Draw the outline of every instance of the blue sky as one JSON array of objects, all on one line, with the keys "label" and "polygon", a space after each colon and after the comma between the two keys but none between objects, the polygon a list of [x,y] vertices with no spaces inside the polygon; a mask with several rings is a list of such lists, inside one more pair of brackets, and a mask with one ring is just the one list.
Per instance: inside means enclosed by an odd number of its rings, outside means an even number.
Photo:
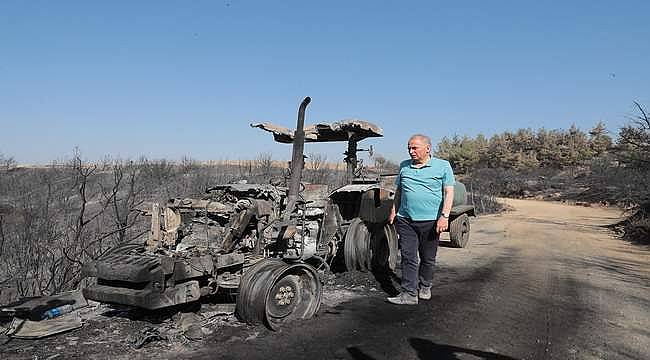
[{"label": "blue sky", "polygon": [[[405,143],[411,133],[424,132],[435,140],[455,134],[490,134],[524,127],[567,128],[573,123],[586,131],[601,119],[614,134],[633,112],[633,100],[650,106],[650,27],[647,20],[650,9],[649,1],[288,1],[0,1],[0,151],[23,163],[41,163],[66,158],[77,145],[88,160],[111,156],[179,159],[186,154],[196,159],[251,159],[261,152],[271,152],[276,159],[289,159],[291,147],[274,143],[268,134],[248,126],[250,122],[269,121],[293,128],[298,104],[305,95],[313,98],[307,113],[307,123],[335,121],[353,116],[382,125],[386,137],[371,141],[379,153],[396,161],[406,156]],[[345,144],[307,145],[307,152],[326,153],[329,161],[338,161]]]}]

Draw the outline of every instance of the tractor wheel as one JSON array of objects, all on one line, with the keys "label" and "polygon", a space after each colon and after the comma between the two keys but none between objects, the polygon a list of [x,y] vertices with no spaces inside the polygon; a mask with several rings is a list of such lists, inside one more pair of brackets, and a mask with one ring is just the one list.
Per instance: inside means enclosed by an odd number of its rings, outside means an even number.
[{"label": "tractor wheel", "polygon": [[371,239],[369,230],[361,218],[356,218],[352,220],[344,237],[344,255],[346,267],[349,270],[355,270],[366,271],[370,269],[372,256],[371,255]]},{"label": "tractor wheel", "polygon": [[263,323],[271,329],[276,330],[292,320],[310,318],[319,310],[322,294],[322,287],[319,279],[313,268],[303,263],[288,264],[280,260],[270,259],[264,259],[253,266],[244,273],[239,286],[239,294],[237,298],[236,311],[239,318],[251,324]]},{"label": "tractor wheel", "polygon": [[451,243],[453,247],[459,248],[463,248],[467,246],[469,242],[470,229],[470,225],[469,218],[467,214],[462,214],[450,222],[449,226],[449,230]]},{"label": "tractor wheel", "polygon": [[382,227],[375,230],[372,235],[373,246],[372,251],[372,263],[373,267],[384,268],[388,268],[392,271],[395,271],[397,262],[398,250],[398,241],[396,227],[392,224],[386,224]]}]

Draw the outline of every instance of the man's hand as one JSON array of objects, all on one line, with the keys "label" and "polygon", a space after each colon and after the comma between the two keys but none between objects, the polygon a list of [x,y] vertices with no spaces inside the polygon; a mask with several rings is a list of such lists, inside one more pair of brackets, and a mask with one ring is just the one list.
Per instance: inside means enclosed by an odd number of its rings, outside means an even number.
[{"label": "man's hand", "polygon": [[390,224],[393,224],[396,216],[396,211],[394,206],[393,206],[390,213],[388,220],[389,225]]},{"label": "man's hand", "polygon": [[401,199],[401,190],[398,188],[395,193],[393,204],[391,208],[391,211],[388,220],[389,225],[394,223],[397,212]]},{"label": "man's hand", "polygon": [[441,233],[447,230],[448,229],[448,225],[449,219],[441,216],[437,221],[436,226],[436,231],[437,233]]}]

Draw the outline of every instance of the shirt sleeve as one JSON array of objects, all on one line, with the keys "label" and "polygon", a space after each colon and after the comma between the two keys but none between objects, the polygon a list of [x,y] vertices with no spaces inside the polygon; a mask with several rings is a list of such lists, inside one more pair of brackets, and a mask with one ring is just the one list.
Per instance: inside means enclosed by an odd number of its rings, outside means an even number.
[{"label": "shirt sleeve", "polygon": [[447,161],[445,164],[445,168],[443,178],[443,186],[453,186],[455,183],[455,178],[450,163]]},{"label": "shirt sleeve", "polygon": [[401,173],[404,166],[408,164],[408,160],[404,161],[402,161],[399,166],[399,170],[395,180],[395,185],[396,189],[399,189],[401,184]]}]

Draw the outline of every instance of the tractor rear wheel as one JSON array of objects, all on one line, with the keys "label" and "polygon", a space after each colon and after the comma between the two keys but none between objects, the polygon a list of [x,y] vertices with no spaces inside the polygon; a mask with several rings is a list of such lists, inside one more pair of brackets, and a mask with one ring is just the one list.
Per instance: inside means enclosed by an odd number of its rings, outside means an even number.
[{"label": "tractor rear wheel", "polygon": [[398,243],[397,232],[395,226],[387,223],[382,227],[376,228],[372,235],[372,265],[374,269],[376,267],[381,268],[387,268],[394,272],[397,264],[398,250]]},{"label": "tractor rear wheel", "polygon": [[344,255],[346,268],[350,271],[355,270],[366,271],[370,269],[372,256],[371,249],[371,238],[369,230],[361,218],[354,218],[346,231],[344,238]]}]

